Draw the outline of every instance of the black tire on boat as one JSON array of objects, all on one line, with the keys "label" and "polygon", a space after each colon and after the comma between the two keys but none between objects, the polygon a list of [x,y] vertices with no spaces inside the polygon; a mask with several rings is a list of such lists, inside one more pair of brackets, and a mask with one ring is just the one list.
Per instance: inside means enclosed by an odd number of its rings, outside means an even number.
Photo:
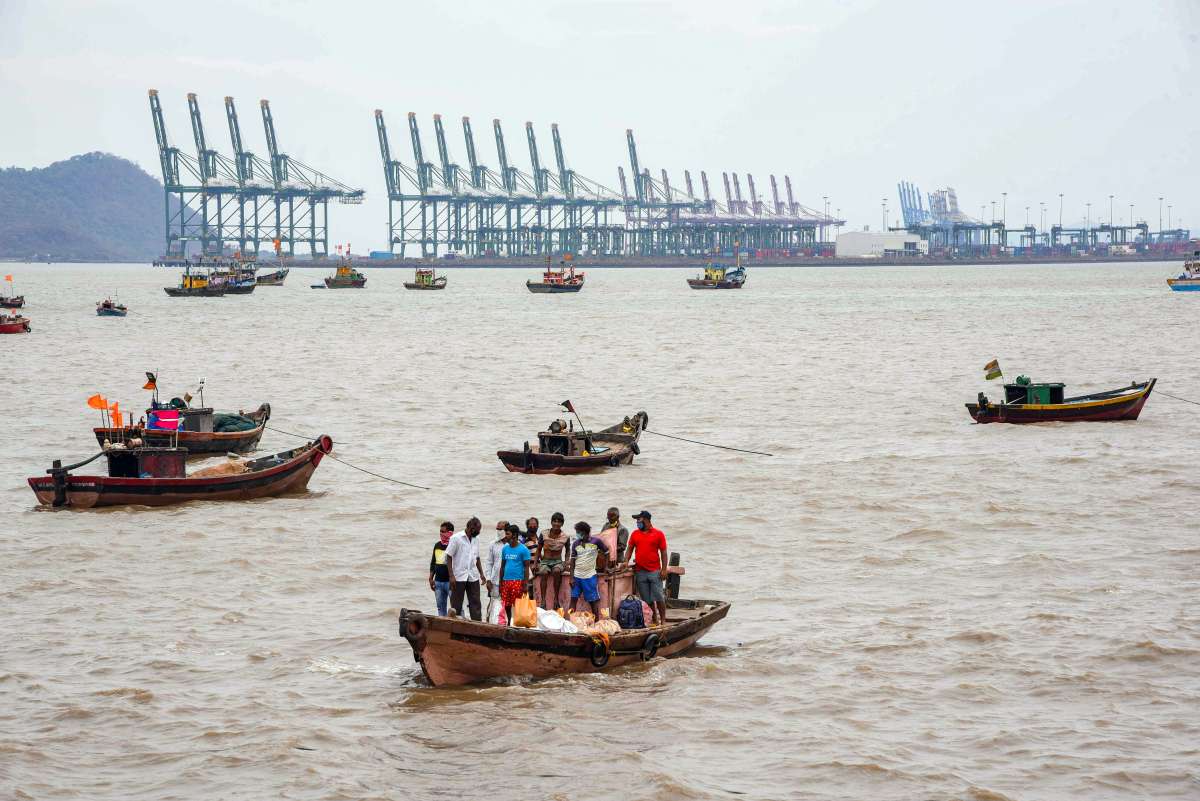
[{"label": "black tire on boat", "polygon": [[608,663],[610,656],[610,652],[604,641],[597,638],[592,640],[592,646],[589,653],[589,660],[592,665],[597,668],[602,668]]},{"label": "black tire on boat", "polygon": [[620,463],[619,457],[613,454],[609,461],[610,466],[614,467],[618,467]]},{"label": "black tire on boat", "polygon": [[650,633],[647,637],[644,643],[640,654],[642,661],[649,661],[655,658],[659,647],[661,638],[657,633]]},{"label": "black tire on boat", "polygon": [[635,455],[640,455],[640,448],[638,443],[634,442],[630,444],[630,448],[631,452]]},{"label": "black tire on boat", "polygon": [[641,427],[643,430],[647,428],[649,419],[647,413],[644,410],[637,413],[641,418]]}]

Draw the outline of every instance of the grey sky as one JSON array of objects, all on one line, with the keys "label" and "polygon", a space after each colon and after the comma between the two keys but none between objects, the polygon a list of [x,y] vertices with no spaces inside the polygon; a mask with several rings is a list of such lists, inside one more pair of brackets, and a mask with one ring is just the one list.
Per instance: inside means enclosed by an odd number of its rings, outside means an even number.
[{"label": "grey sky", "polygon": [[394,154],[412,163],[404,113],[417,111],[428,156],[435,156],[431,114],[446,116],[453,159],[466,163],[458,119],[472,116],[482,162],[497,166],[489,120],[500,117],[517,164],[529,170],[522,123],[535,122],[543,160],[553,159],[548,125],[559,123],[568,161],[576,171],[615,189],[617,164],[628,165],[623,130],[634,129],[642,164],[682,185],[682,169],[752,173],[764,192],[770,173],[791,176],[800,201],[817,208],[826,194],[853,226],[879,227],[883,196],[897,217],[896,180],[909,178],[926,191],[951,184],[971,216],[1007,191],[1009,224],[1023,223],[1026,204],[1035,223],[1042,200],[1056,222],[1059,192],[1066,193],[1064,222],[1080,222],[1090,199],[1094,219],[1107,218],[1108,195],[1114,193],[1117,222],[1134,213],[1158,228],[1158,197],[1165,196],[1183,222],[1199,229],[1200,123],[1200,2],[810,2],[466,2],[373,4],[346,2],[65,3],[0,0],[0,89],[7,123],[0,127],[0,165],[40,166],[77,153],[100,149],[130,158],[160,178],[146,95],[148,87],[160,89],[171,137],[183,150],[193,151],[185,93],[199,94],[209,139],[229,153],[222,97],[236,97],[248,148],[266,154],[256,100],[270,98],[282,149],[347,183],[367,189],[366,204],[331,207],[331,236],[362,251],[385,246],[387,208],[372,112],[381,107],[387,115]]}]

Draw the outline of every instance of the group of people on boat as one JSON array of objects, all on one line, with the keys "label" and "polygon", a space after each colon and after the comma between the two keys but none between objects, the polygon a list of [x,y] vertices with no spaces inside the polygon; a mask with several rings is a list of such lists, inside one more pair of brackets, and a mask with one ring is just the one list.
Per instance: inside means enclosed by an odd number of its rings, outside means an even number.
[{"label": "group of people on boat", "polygon": [[651,513],[644,510],[634,517],[636,527],[632,534],[621,522],[619,510],[611,506],[597,534],[585,520],[574,524],[574,538],[564,531],[565,516],[559,511],[551,515],[550,529],[542,531],[537,517],[527,518],[524,529],[504,519],[495,524],[495,540],[482,548],[479,539],[483,524],[475,516],[456,534],[452,522],[443,522],[431,554],[428,580],[439,614],[463,616],[464,598],[471,620],[485,620],[480,586],[488,590],[487,622],[496,622],[503,610],[505,620],[511,622],[514,602],[528,594],[543,610],[587,608],[599,618],[600,582],[605,574],[625,569],[632,560],[634,568],[634,586],[638,596],[651,608],[655,626],[666,620],[666,604],[663,586],[668,574],[667,545],[664,533],[653,526]]}]

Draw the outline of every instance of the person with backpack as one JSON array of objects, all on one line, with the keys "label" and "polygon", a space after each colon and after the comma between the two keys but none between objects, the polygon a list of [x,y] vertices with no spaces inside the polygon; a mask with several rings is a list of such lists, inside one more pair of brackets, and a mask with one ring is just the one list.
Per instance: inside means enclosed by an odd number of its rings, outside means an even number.
[{"label": "person with backpack", "polygon": [[631,534],[627,551],[622,562],[623,568],[632,557],[635,567],[634,583],[637,594],[653,611],[653,625],[666,625],[666,607],[663,584],[667,576],[667,542],[664,534],[652,525],[650,512],[644,510],[634,517],[638,528]]}]

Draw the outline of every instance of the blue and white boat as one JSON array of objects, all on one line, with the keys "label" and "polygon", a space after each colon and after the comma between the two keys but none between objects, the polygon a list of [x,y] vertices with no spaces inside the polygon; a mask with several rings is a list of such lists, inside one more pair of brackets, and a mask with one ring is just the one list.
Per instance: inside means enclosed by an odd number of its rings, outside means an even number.
[{"label": "blue and white boat", "polygon": [[1168,278],[1167,282],[1172,291],[1200,291],[1200,249],[1193,253],[1193,259],[1185,261],[1183,271],[1177,278]]}]

